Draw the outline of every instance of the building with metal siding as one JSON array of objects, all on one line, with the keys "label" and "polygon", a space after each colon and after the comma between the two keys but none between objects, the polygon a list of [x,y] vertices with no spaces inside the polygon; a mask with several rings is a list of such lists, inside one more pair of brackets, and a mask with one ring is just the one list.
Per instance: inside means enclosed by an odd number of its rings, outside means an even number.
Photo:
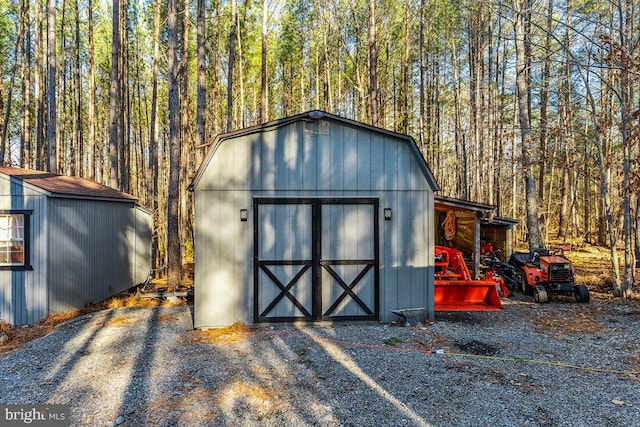
[{"label": "building with metal siding", "polygon": [[[144,281],[151,268],[151,213],[137,206],[137,198],[82,178],[68,177],[18,168],[0,167],[0,320],[16,325],[32,324],[50,315],[84,307],[87,303],[100,301]],[[3,221],[7,224],[11,223],[11,228],[3,227]],[[14,245],[6,242],[19,241]]]},{"label": "building with metal siding", "polygon": [[439,188],[412,138],[319,111],[311,112],[219,136],[211,145],[190,187],[195,192],[195,328],[224,327],[240,321],[247,324],[283,321],[372,320],[388,323],[397,317],[390,310],[424,307],[428,317],[433,318],[434,192]]}]

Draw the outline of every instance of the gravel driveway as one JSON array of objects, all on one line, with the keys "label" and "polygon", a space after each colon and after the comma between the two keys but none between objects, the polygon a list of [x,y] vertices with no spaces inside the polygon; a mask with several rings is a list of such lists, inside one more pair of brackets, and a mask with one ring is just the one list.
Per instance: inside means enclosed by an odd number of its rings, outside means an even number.
[{"label": "gravel driveway", "polygon": [[422,329],[373,324],[342,324],[330,326],[276,326],[244,331],[209,332],[193,331],[191,307],[125,308],[102,311],[68,322],[47,336],[0,357],[0,388],[1,404],[70,404],[72,425],[85,426],[244,426],[257,425],[292,426],[399,426],[422,425],[447,426],[638,426],[640,413],[640,303],[594,299],[588,304],[558,301],[538,306],[528,299],[513,298],[498,312],[446,313]]}]

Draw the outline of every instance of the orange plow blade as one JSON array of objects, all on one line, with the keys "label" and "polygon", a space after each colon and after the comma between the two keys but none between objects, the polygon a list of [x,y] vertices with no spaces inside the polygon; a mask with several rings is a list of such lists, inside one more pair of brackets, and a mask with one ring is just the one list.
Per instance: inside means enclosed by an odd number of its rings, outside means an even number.
[{"label": "orange plow blade", "polygon": [[487,311],[500,310],[502,307],[496,286],[497,282],[493,280],[440,280],[436,279],[434,289],[434,311]]}]

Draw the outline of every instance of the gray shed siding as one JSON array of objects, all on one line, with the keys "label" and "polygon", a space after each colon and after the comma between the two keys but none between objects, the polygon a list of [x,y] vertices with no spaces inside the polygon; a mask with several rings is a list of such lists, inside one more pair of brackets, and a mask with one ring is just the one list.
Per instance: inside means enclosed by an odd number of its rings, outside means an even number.
[{"label": "gray shed siding", "polygon": [[56,197],[21,181],[0,176],[0,210],[31,210],[29,250],[31,269],[22,271],[0,270],[0,320],[16,325],[32,324],[53,314],[83,307],[89,302],[101,300],[144,281],[151,268],[151,245],[152,215],[131,201],[112,201]]},{"label": "gray shed siding", "polygon": [[149,262],[143,263],[141,258],[149,252],[140,247],[142,238],[138,236],[139,230],[143,236],[150,234],[141,220],[143,216],[133,203],[77,199],[51,198],[49,213],[49,248],[50,252],[49,283],[49,307],[50,313],[62,312],[83,307],[87,302],[98,302],[127,289],[143,281],[150,268]]},{"label": "gray shed siding", "polygon": [[30,221],[30,260],[33,270],[18,271],[0,270],[0,320],[17,325],[30,324],[46,317],[48,308],[46,290],[46,283],[48,258],[47,247],[47,223],[45,219],[47,214],[48,204],[47,197],[29,187],[0,176],[0,210],[31,210]]},{"label": "gray shed siding", "polygon": [[[195,326],[200,328],[226,326],[238,321],[253,323],[253,198],[260,197],[355,198],[378,198],[380,225],[380,321],[387,322],[396,318],[389,310],[419,306],[427,308],[429,316],[433,316],[433,238],[432,233],[433,191],[409,141],[391,134],[332,120],[299,121],[280,127],[237,136],[221,141],[203,167],[195,185],[195,216],[196,220],[195,261],[196,297]],[[394,219],[385,222],[381,211],[385,208],[392,208]],[[239,209],[249,209],[249,218],[246,223],[239,220]],[[282,245],[286,245],[286,236],[276,236]]]}]

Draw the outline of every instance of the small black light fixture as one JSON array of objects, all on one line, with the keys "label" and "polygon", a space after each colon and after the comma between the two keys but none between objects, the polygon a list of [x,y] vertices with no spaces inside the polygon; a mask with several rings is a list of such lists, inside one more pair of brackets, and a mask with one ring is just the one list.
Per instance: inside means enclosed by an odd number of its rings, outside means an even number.
[{"label": "small black light fixture", "polygon": [[384,219],[387,220],[391,220],[392,218],[392,209],[390,208],[384,208]]},{"label": "small black light fixture", "polygon": [[248,210],[246,209],[240,209],[240,219],[242,222],[246,222],[248,219]]}]

